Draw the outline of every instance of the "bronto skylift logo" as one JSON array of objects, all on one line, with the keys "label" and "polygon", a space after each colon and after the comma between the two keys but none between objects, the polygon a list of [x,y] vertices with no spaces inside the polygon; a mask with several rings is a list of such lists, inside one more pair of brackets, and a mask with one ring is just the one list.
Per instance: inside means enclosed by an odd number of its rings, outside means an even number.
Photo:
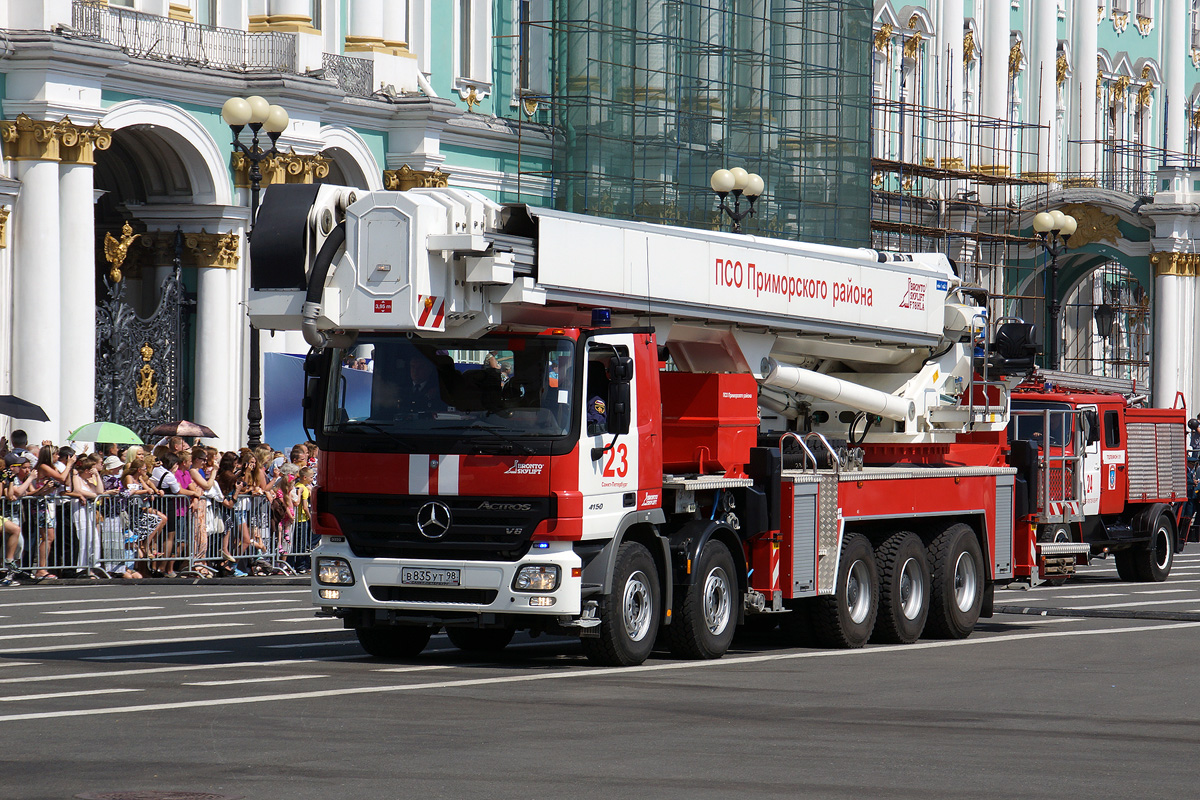
[{"label": "bronto skylift logo", "polygon": [[522,463],[519,459],[514,461],[513,465],[505,471],[505,474],[528,475],[540,475],[545,465],[541,463]]},{"label": "bronto skylift logo", "polygon": [[912,278],[907,278],[907,289],[899,305],[900,308],[904,308],[925,311],[925,298],[928,284],[915,282]]}]

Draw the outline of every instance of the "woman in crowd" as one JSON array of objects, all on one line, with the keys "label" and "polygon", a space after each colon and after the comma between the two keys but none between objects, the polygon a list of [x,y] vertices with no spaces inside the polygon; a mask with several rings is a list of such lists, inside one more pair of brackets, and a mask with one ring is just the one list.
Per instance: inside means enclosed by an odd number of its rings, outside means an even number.
[{"label": "woman in crowd", "polygon": [[240,530],[247,525],[247,516],[245,511],[238,511],[241,486],[239,476],[237,455],[231,452],[223,456],[216,472],[216,483],[222,494],[220,513],[224,523],[224,529],[221,536],[220,551],[222,559],[222,573],[244,578],[247,573],[239,568],[235,557],[230,550],[230,541],[235,524]]},{"label": "woman in crowd", "polygon": [[264,537],[270,527],[270,510],[267,498],[269,487],[261,456],[270,456],[271,450],[267,447],[261,447],[252,453],[243,455],[242,493],[248,496],[249,504],[249,531],[243,534],[243,545],[248,551],[252,548],[260,552],[266,551]]},{"label": "woman in crowd", "polygon": [[97,470],[98,458],[93,455],[85,454],[76,459],[65,495],[73,499],[71,514],[78,545],[76,564],[78,574],[83,577],[95,578],[102,577],[95,572],[100,565],[100,531],[97,519],[97,499],[105,492]]},{"label": "woman in crowd", "polygon": [[15,575],[20,572],[19,560],[23,547],[21,524],[21,498],[32,491],[36,475],[33,469],[32,454],[23,453],[9,453],[5,458],[5,468],[0,486],[0,525],[3,531],[3,551],[4,563],[3,570],[0,574],[0,585],[16,585]]},{"label": "woman in crowd", "polygon": [[[155,465],[154,456],[144,456],[128,463],[122,474],[123,487],[122,496],[128,500],[129,528],[136,541],[136,556],[144,560],[142,567],[145,574],[150,574],[150,559],[157,554],[156,549],[159,538],[166,525],[166,515],[152,504],[153,499],[162,493],[152,485],[150,474]],[[139,571],[135,560],[134,571]]]},{"label": "woman in crowd", "polygon": [[33,577],[44,580],[58,577],[47,570],[49,554],[55,540],[57,527],[55,502],[51,498],[61,496],[70,480],[69,472],[77,458],[72,451],[67,455],[65,463],[56,462],[56,453],[50,442],[45,442],[39,451],[33,495],[46,498],[45,502],[39,506],[38,515],[39,540],[37,570]]}]

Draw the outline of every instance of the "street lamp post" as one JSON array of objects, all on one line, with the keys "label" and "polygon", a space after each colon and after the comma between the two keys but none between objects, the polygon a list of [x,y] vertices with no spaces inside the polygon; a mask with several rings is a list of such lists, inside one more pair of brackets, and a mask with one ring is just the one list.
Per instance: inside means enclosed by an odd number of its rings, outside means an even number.
[{"label": "street lamp post", "polygon": [[[733,223],[732,232],[741,233],[741,221],[747,217],[755,214],[754,204],[764,189],[764,181],[758,174],[750,173],[740,167],[729,169],[717,169],[710,178],[710,186],[720,199],[720,211],[729,216]],[[735,198],[732,209],[727,205],[727,197],[731,192]],[[739,206],[743,195],[748,201],[748,207],[744,210]]]},{"label": "street lamp post", "polygon": [[[260,164],[265,159],[279,154],[275,144],[289,123],[288,113],[281,106],[269,104],[263,97],[252,96],[248,98],[232,97],[225,102],[222,109],[222,118],[229,126],[233,135],[232,148],[246,158],[249,164],[248,177],[250,185],[250,215],[247,240],[252,236],[258,207],[262,175]],[[249,341],[250,346],[249,399],[247,418],[247,442],[250,447],[257,447],[261,442],[262,430],[261,425],[262,415],[260,397],[261,388],[260,361],[260,331],[251,323]],[[260,131],[265,131],[270,139],[270,149],[262,150],[259,138]],[[251,131],[251,142],[249,146],[242,143],[239,136],[247,125]]]},{"label": "street lamp post", "polygon": [[1048,356],[1049,368],[1055,370],[1060,369],[1059,336],[1061,306],[1058,296],[1057,278],[1058,274],[1058,257],[1065,252],[1069,238],[1075,233],[1077,226],[1075,218],[1058,210],[1038,213],[1033,220],[1033,226],[1043,248],[1051,258],[1048,289],[1050,324]]}]

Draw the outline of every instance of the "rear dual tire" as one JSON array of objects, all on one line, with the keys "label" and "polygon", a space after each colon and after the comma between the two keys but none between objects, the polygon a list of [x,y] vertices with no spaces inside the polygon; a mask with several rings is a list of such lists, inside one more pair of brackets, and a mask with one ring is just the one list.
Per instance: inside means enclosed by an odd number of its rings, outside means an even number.
[{"label": "rear dual tire", "polygon": [[931,578],[931,603],[924,631],[930,638],[961,639],[969,636],[979,618],[983,602],[985,577],[981,547],[975,531],[965,523],[956,523],[934,538],[928,547]]},{"label": "rear dual tire", "polygon": [[911,643],[917,641],[924,630],[930,607],[930,588],[931,580],[927,554],[924,545],[915,533],[902,531],[892,535],[877,547],[875,553],[880,582],[879,611],[871,641],[883,643]]},{"label": "rear dual tire", "polygon": [[821,646],[843,648],[861,648],[867,643],[874,629],[879,609],[879,579],[874,552],[868,540],[860,534],[847,534],[844,539],[841,552],[836,583],[837,589],[833,595],[814,598],[809,607],[809,620],[814,638]]}]

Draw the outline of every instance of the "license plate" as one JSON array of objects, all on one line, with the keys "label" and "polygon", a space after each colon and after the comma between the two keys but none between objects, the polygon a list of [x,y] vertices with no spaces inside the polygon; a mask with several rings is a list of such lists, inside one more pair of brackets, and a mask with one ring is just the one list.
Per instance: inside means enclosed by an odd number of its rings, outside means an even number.
[{"label": "license plate", "polygon": [[402,568],[401,579],[401,584],[413,585],[460,586],[460,569],[407,568]]}]

